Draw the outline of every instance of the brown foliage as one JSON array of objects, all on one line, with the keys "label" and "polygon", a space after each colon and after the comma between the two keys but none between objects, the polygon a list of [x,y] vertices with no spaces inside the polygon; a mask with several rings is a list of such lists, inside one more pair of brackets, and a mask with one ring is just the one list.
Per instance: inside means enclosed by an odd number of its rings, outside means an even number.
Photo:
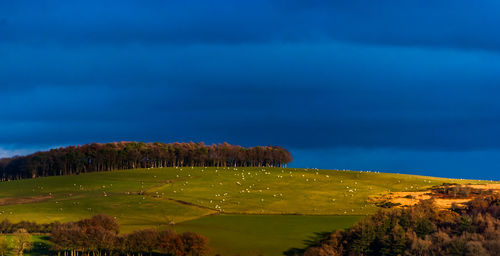
[{"label": "brown foliage", "polygon": [[54,227],[60,224],[61,223],[56,222],[44,224],[37,224],[36,222],[22,221],[21,221],[17,223],[13,223],[6,219],[0,222],[0,233],[13,233],[19,229],[23,229],[30,233],[47,233],[51,232]]},{"label": "brown foliage", "polygon": [[186,233],[181,234],[181,241],[182,239],[184,245],[184,249],[187,255],[198,256],[202,256],[207,254],[209,250],[208,245],[207,247],[208,242],[207,238],[201,235],[194,233],[190,232],[186,232]]},{"label": "brown foliage", "polygon": [[152,255],[153,252],[176,256],[188,256],[186,255],[199,256],[206,255],[209,250],[207,238],[195,233],[184,233],[179,235],[172,231],[165,231],[159,232],[152,229],[137,230],[129,234],[119,235],[119,224],[112,218],[105,215],[97,215],[89,219],[61,224],[55,227],[51,234],[51,240],[53,244],[53,250],[59,252],[91,252],[100,255],[104,252],[109,255],[113,254],[132,255],[141,255],[145,253]]},{"label": "brown foliage", "polygon": [[488,195],[471,201],[463,211],[457,213],[447,210],[439,210],[432,205],[432,201],[425,201],[415,206],[404,209],[384,209],[369,217],[357,223],[350,229],[343,232],[339,231],[332,233],[316,244],[308,248],[304,254],[308,256],[321,255],[437,255],[500,255],[500,217],[499,213],[500,199],[497,195]]},{"label": "brown foliage", "polygon": [[435,195],[447,198],[467,198],[471,196],[477,196],[492,195],[494,190],[487,190],[470,187],[469,185],[455,184],[444,183],[443,185],[434,187],[433,186],[432,191]]},{"label": "brown foliage", "polygon": [[160,252],[166,254],[170,254],[176,256],[184,255],[184,243],[181,237],[177,234],[171,231],[163,231],[159,233],[158,240],[158,248]]}]

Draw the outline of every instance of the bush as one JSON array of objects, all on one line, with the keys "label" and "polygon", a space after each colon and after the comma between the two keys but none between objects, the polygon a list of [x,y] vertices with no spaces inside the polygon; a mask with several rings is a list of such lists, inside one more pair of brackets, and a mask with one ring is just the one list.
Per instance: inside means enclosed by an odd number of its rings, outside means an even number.
[{"label": "bush", "polygon": [[311,256],[324,255],[466,255],[499,255],[500,249],[500,198],[496,195],[488,195],[478,199],[473,200],[463,209],[458,212],[447,210],[438,210],[431,201],[424,201],[414,206],[403,209],[396,208],[392,209],[381,209],[377,213],[358,222],[351,228],[344,231],[337,231],[326,236],[318,242],[307,248],[303,255]]}]

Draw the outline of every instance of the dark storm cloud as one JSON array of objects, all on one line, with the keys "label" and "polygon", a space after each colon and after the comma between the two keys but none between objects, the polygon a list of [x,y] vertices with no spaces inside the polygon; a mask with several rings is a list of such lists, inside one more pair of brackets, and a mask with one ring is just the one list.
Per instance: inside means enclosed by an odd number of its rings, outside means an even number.
[{"label": "dark storm cloud", "polygon": [[[444,51],[425,57],[408,48],[392,49],[331,44],[311,45],[271,45],[209,46],[182,48],[149,48],[150,54],[143,49],[130,53],[131,48],[115,48],[100,52],[102,70],[91,75],[90,69],[98,62],[75,62],[77,67],[69,76],[47,65],[41,70],[22,71],[22,64],[4,63],[5,76],[16,72],[29,73],[32,80],[44,82],[30,91],[10,92],[1,105],[5,110],[2,119],[4,123],[1,140],[10,143],[25,141],[31,143],[70,143],[79,137],[85,141],[127,139],[164,140],[176,137],[180,140],[230,141],[243,144],[280,144],[299,148],[316,147],[347,146],[461,150],[497,147],[500,142],[495,134],[499,123],[500,106],[496,103],[496,68],[500,62],[494,56]],[[68,50],[52,55],[49,63],[65,62],[68,55],[93,59],[90,53]],[[62,67],[71,71],[71,62],[67,61]],[[141,85],[141,81],[154,81],[157,83]],[[48,86],[51,82],[50,77],[54,77],[55,86]],[[22,63],[27,60],[17,58],[15,62]],[[458,79],[453,74],[462,74]],[[353,57],[357,62],[349,61]]]},{"label": "dark storm cloud", "polygon": [[499,60],[496,55],[483,53],[358,46],[331,43],[327,44],[279,44],[222,46],[218,45],[179,47],[168,46],[144,47],[104,47],[81,50],[44,47],[52,55],[29,60],[41,51],[32,50],[24,55],[4,52],[4,56],[11,55],[1,66],[0,82],[35,85],[29,90],[6,92],[0,104],[4,111],[0,120],[3,124],[0,139],[5,143],[61,144],[116,140],[203,140],[208,142],[227,141],[244,144],[279,144],[296,148],[321,147],[391,147],[415,149],[467,150],[498,147],[500,143],[496,133],[499,122],[500,106],[496,102]]},{"label": "dark storm cloud", "polygon": [[18,43],[41,44],[56,42],[60,44],[70,46],[90,44],[187,44],[229,44],[273,42],[307,42],[319,40],[332,40],[370,44],[474,49],[499,50],[500,34],[494,32],[500,21],[497,11],[500,6],[499,1],[346,1],[285,1],[281,0],[269,1],[220,1],[213,1],[49,1],[20,1],[2,2],[0,12],[0,28],[2,35],[0,40]]},{"label": "dark storm cloud", "polygon": [[[418,165],[424,158],[437,159],[450,151],[447,164],[460,158],[474,160],[483,152],[492,157],[500,153],[500,104],[497,99],[500,92],[500,34],[494,30],[500,19],[494,12],[500,7],[496,1],[473,2],[467,1],[350,1],[327,3],[323,1],[110,1],[11,1],[0,4],[0,156],[61,145],[122,140],[228,142],[250,146],[258,144],[280,144],[298,153],[298,165],[313,163],[318,167],[325,167],[327,152],[333,152],[341,158],[334,163],[343,168],[365,168],[373,163],[373,168],[413,170],[411,166],[434,171],[437,167]],[[370,156],[365,165],[354,164],[364,156]],[[404,159],[391,163],[391,155]]]},{"label": "dark storm cloud", "polygon": [[338,40],[368,44],[431,47],[446,48],[500,50],[500,34],[492,32],[500,20],[496,12],[500,6],[499,1],[457,1],[453,0],[437,1],[393,1],[389,0],[375,1],[356,0],[352,1],[277,1],[291,12],[303,14],[315,21],[320,31],[326,31],[329,38]]}]

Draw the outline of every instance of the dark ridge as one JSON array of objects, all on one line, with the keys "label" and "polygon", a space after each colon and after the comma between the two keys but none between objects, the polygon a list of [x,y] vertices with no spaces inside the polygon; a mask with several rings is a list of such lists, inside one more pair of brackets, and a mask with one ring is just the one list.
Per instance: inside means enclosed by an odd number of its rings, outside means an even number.
[{"label": "dark ridge", "polygon": [[138,168],[185,167],[183,166],[204,167],[283,167],[292,160],[291,154],[285,149],[279,146],[259,146],[247,148],[226,143],[207,145],[203,143],[171,143],[167,144],[157,142],[153,143],[135,142],[115,142],[106,144],[96,143],[60,148],[42,152],[38,152],[25,156],[20,156],[0,159],[0,177],[3,181],[7,180],[54,176]]}]

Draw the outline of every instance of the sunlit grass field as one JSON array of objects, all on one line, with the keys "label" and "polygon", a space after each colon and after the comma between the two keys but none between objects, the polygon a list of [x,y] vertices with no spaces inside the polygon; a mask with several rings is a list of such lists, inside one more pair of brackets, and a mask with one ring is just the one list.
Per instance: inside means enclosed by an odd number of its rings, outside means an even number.
[{"label": "sunlit grass field", "polygon": [[24,220],[43,222],[79,220],[101,212],[117,218],[125,232],[141,228],[173,228],[184,231],[200,232],[210,238],[212,247],[226,255],[257,255],[259,251],[264,255],[274,255],[277,251],[289,249],[294,243],[299,248],[303,239],[317,231],[326,231],[351,225],[358,216],[373,213],[378,208],[368,199],[372,196],[397,191],[418,191],[444,182],[465,183],[490,183],[486,181],[461,180],[397,174],[366,172],[280,168],[183,168],[140,169],[32,179],[0,183],[0,220],[8,219],[14,222]]}]

